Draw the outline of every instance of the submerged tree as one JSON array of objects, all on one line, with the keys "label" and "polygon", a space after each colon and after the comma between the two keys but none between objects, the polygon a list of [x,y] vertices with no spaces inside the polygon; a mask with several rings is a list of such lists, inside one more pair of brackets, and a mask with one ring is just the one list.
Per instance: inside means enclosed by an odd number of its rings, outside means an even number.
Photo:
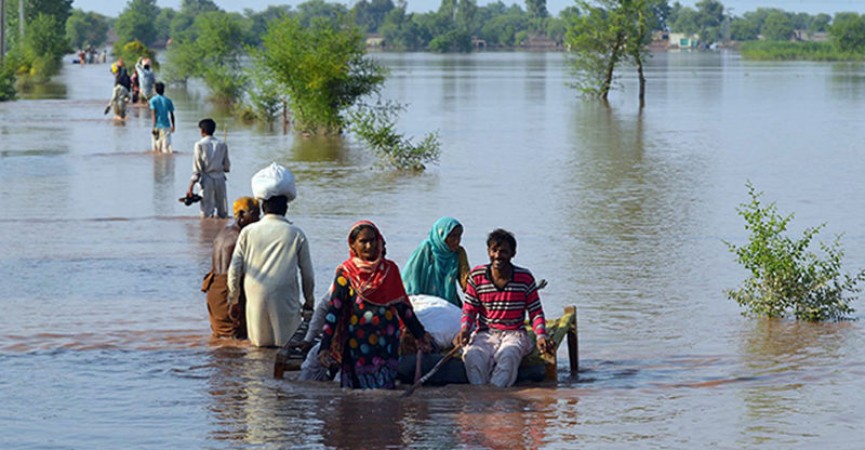
[{"label": "submerged tree", "polygon": [[594,95],[606,101],[615,81],[617,68],[624,63],[630,63],[636,66],[639,80],[639,98],[641,107],[645,102],[645,78],[642,65],[647,57],[652,31],[662,27],[669,9],[666,0],[597,0],[593,2],[585,0],[578,0],[578,4],[585,14],[572,16],[572,23],[566,35],[566,42],[573,55],[573,66],[578,80],[573,85],[585,94]]},{"label": "submerged tree", "polygon": [[136,40],[140,41],[146,46],[152,46],[155,42],[157,37],[156,20],[160,12],[160,8],[156,4],[156,0],[131,0],[115,21],[114,28],[118,38],[114,45],[114,53],[117,54],[121,53],[122,47],[129,42]]},{"label": "submerged tree", "polygon": [[341,17],[336,19],[320,17],[313,19],[309,26],[304,26],[297,18],[287,17],[271,23],[263,40],[263,49],[254,53],[254,57],[275,76],[283,92],[288,95],[290,108],[297,128],[303,132],[328,134],[341,132],[345,126],[344,113],[362,97],[377,92],[385,81],[385,69],[365,56],[364,37],[358,27]]},{"label": "submerged tree", "polygon": [[107,39],[107,33],[109,29],[108,19],[106,17],[94,12],[86,12],[80,9],[75,9],[72,14],[67,20],[65,26],[66,36],[73,49],[81,49],[88,46],[98,47],[105,43]]},{"label": "submerged tree", "polygon": [[208,11],[197,16],[192,26],[179,36],[169,49],[166,71],[166,78],[171,81],[182,82],[193,77],[202,79],[210,92],[211,100],[225,104],[232,104],[242,96],[247,78],[241,69],[241,59],[245,52],[244,48],[246,37],[242,17],[236,14],[219,11]]}]

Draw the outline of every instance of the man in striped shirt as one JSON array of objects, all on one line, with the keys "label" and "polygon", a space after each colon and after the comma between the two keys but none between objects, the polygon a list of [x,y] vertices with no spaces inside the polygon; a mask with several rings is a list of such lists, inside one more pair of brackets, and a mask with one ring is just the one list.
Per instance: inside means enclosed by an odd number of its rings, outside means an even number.
[{"label": "man in striped shirt", "polygon": [[461,330],[455,339],[458,345],[467,345],[464,355],[467,376],[471,384],[492,384],[499,387],[509,387],[515,383],[521,359],[532,351],[531,340],[524,328],[524,321],[527,312],[537,339],[537,348],[542,353],[549,353],[552,347],[547,340],[544,315],[534,278],[529,270],[510,264],[516,253],[516,240],[511,233],[502,229],[496,229],[488,235],[487,246],[490,264],[476,267],[470,272],[463,309]]}]

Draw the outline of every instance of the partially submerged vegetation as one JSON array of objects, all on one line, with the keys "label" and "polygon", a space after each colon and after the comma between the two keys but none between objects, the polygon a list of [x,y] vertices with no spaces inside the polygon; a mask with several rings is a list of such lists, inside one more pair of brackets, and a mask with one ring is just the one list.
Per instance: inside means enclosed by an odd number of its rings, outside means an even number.
[{"label": "partially submerged vegetation", "polygon": [[856,285],[865,279],[865,269],[852,276],[842,272],[841,263],[844,254],[838,236],[829,244],[819,243],[820,255],[812,250],[812,241],[826,224],[805,229],[801,238],[795,239],[787,235],[787,228],[794,215],[781,216],[773,202],[765,206],[760,200],[762,193],[758,193],[752,184],[748,182],[747,187],[751,201],[740,205],[737,212],[745,219],[745,227],[750,233],[748,242],[742,246],[726,243],[730,251],[736,254],[738,261],[750,274],[739,289],[727,291],[727,296],[746,309],[745,314],[776,318],[791,315],[797,319],[812,321],[835,320],[845,318],[854,311],[850,303],[853,299],[852,295],[862,290]]},{"label": "partially submerged vegetation", "polygon": [[429,163],[437,162],[440,154],[440,143],[437,133],[428,133],[419,143],[415,144],[412,138],[396,131],[396,124],[399,112],[404,109],[403,105],[391,102],[370,106],[361,106],[351,112],[350,128],[352,132],[365,142],[379,158],[383,164],[400,170],[423,171]]},{"label": "partially submerged vegetation", "polygon": [[865,61],[865,53],[859,52],[842,51],[836,46],[828,42],[751,41],[742,43],[740,50],[743,57],[750,60],[777,61],[822,61],[826,62],[849,61]]},{"label": "partially submerged vegetation", "polygon": [[329,18],[318,17],[306,26],[295,18],[288,17],[272,23],[264,37],[262,49],[253,55],[258,65],[264,67],[287,97],[296,128],[305,133],[325,134],[340,133],[345,127],[345,112],[365,96],[378,92],[385,80],[386,71],[382,66],[367,58],[362,34],[358,28],[341,17]]}]

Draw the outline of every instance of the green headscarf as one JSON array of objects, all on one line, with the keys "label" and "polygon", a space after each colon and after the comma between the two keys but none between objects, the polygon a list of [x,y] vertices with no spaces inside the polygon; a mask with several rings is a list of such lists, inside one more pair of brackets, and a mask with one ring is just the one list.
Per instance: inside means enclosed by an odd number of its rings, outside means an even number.
[{"label": "green headscarf", "polygon": [[429,233],[429,237],[420,243],[410,256],[402,271],[402,277],[406,292],[410,295],[422,294],[440,297],[457,306],[462,306],[456,289],[459,261],[458,253],[449,249],[445,240],[455,227],[462,225],[457,220],[451,217],[441,217],[434,224]]}]

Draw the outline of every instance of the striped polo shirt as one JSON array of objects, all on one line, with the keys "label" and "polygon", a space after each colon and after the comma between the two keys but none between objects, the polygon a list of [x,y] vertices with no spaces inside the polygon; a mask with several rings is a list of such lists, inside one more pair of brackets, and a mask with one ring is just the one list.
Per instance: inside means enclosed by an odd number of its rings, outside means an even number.
[{"label": "striped polo shirt", "polygon": [[545,319],[534,278],[530,271],[513,265],[513,277],[503,289],[498,289],[493,282],[489,265],[483,265],[473,268],[469,276],[466,291],[466,300],[463,305],[462,329],[472,329],[476,325],[480,331],[489,329],[502,330],[517,330],[524,326],[525,318],[528,312],[535,335],[546,336]]}]

